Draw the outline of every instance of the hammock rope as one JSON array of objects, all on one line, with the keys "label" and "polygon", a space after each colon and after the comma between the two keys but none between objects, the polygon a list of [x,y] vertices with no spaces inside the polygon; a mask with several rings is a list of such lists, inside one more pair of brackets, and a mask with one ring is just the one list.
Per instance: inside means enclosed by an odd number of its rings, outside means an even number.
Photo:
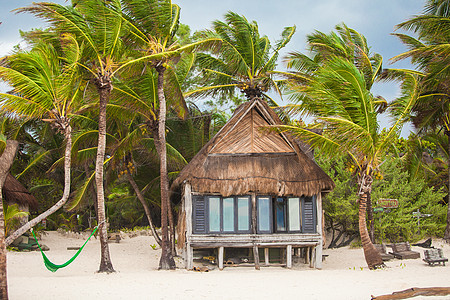
[{"label": "hammock rope", "polygon": [[81,252],[87,243],[97,230],[99,226],[96,226],[93,231],[89,237],[76,253],[75,252],[74,256],[64,263],[59,265],[52,263],[47,257],[41,247],[37,239],[33,229],[31,229],[31,231],[37,243],[43,258],[44,262],[45,265],[48,270],[52,272],[56,272],[57,270],[65,267],[72,263]]}]

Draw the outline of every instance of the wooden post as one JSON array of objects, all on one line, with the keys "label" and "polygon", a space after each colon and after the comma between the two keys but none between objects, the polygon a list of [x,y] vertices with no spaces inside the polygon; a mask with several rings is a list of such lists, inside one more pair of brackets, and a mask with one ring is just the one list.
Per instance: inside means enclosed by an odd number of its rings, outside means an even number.
[{"label": "wooden post", "polygon": [[192,198],[191,187],[189,183],[185,182],[184,189],[184,198],[186,225],[186,243],[185,248],[186,246],[185,253],[185,265],[186,269],[191,270],[193,269],[193,249],[190,245],[190,241],[192,232]]},{"label": "wooden post", "polygon": [[314,247],[311,247],[311,250],[312,254],[311,252],[310,268],[314,268],[316,265],[316,259],[317,255],[316,251],[316,247],[312,246]]},{"label": "wooden post", "polygon": [[309,264],[310,262],[310,247],[308,247],[310,246],[306,247],[305,264]]},{"label": "wooden post", "polygon": [[223,270],[224,266],[224,247],[222,246],[223,247],[219,247],[218,256],[218,264],[219,270]]},{"label": "wooden post", "polygon": [[192,270],[193,268],[193,249],[190,245],[190,243],[188,243],[186,244],[185,259],[185,266],[187,270]]},{"label": "wooden post", "polygon": [[269,248],[264,248],[265,260],[265,266],[269,266],[270,261],[269,258]]},{"label": "wooden post", "polygon": [[318,193],[316,201],[317,209],[317,215],[318,219],[317,226],[317,232],[321,234],[321,239],[320,237],[319,243],[315,248],[315,268],[320,269],[322,269],[322,260],[323,244],[324,238],[323,217],[322,202],[321,193]]},{"label": "wooden post", "polygon": [[287,245],[286,250],[286,267],[289,269],[293,268],[292,267],[292,245]]},{"label": "wooden post", "polygon": [[256,270],[260,270],[259,254],[258,250],[258,246],[256,245],[253,246],[253,251],[255,264],[255,268]]}]

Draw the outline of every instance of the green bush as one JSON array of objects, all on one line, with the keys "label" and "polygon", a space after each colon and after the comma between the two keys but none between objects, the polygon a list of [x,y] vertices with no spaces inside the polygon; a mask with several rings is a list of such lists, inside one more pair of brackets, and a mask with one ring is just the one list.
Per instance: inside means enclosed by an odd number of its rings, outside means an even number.
[{"label": "green bush", "polygon": [[[376,207],[376,200],[384,198],[398,199],[399,207],[390,209],[390,212],[382,212],[374,214],[375,236],[377,240],[394,242],[407,240],[410,241],[421,239],[425,236],[433,236],[442,237],[445,229],[447,209],[442,200],[445,195],[441,190],[435,191],[427,185],[423,179],[409,179],[408,173],[401,168],[401,159],[387,158],[381,169],[383,176],[383,180],[375,180],[372,191],[372,197],[373,207]],[[419,209],[422,214],[432,214],[432,217],[420,218],[420,232],[417,223],[417,219],[412,214]]]},{"label": "green bush", "polygon": [[[390,212],[384,212],[374,213],[375,238],[378,242],[415,241],[427,236],[442,237],[445,229],[447,208],[443,200],[445,193],[441,190],[436,191],[432,187],[428,187],[424,179],[410,179],[408,172],[404,170],[401,159],[387,156],[379,169],[382,175],[374,179],[371,198],[373,207],[377,207],[377,200],[383,198],[398,199],[400,207],[391,209]],[[357,194],[358,188],[352,173],[351,163],[343,157],[330,159],[317,153],[317,162],[334,181],[336,185],[335,189],[323,198],[323,208],[325,212],[326,229],[338,232],[344,232],[344,235],[351,237],[358,233],[358,198]],[[413,218],[413,213],[419,209],[422,214],[432,214],[431,218],[420,218],[420,232],[417,224],[417,218]]]}]

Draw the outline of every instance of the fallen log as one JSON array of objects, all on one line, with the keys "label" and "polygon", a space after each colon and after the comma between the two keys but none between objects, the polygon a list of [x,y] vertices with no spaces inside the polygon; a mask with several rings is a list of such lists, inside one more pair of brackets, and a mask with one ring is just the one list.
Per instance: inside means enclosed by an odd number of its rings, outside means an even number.
[{"label": "fallen log", "polygon": [[419,296],[443,296],[450,295],[450,287],[439,287],[419,288],[416,287],[397,292],[393,292],[392,294],[388,295],[383,295],[374,297],[373,294],[371,300],[388,300],[405,299],[414,297]]}]

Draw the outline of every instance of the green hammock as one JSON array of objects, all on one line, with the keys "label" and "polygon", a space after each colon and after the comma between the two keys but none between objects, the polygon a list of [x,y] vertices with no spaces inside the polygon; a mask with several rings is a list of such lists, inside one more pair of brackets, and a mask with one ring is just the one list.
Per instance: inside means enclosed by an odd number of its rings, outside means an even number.
[{"label": "green hammock", "polygon": [[92,233],[80,249],[76,252],[74,256],[67,261],[67,262],[63,264],[57,265],[51,262],[47,257],[43,251],[35,235],[34,230],[30,229],[38,245],[44,261],[46,268],[52,272],[56,272],[57,270],[65,267],[75,260],[75,259],[80,253],[87,243],[97,230],[99,226],[96,226],[93,231]]}]

